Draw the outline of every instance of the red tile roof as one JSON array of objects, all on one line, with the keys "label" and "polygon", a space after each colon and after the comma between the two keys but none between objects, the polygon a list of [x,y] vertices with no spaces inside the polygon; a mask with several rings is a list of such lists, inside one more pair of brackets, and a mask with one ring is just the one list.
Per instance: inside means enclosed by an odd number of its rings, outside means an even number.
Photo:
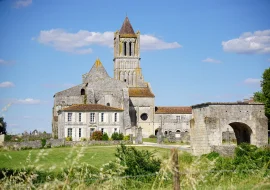
[{"label": "red tile roof", "polygon": [[153,93],[152,93],[148,87],[133,87],[129,88],[129,96],[132,97],[155,97]]},{"label": "red tile roof", "polygon": [[63,109],[65,111],[123,111],[123,109],[107,106],[102,105],[98,104],[75,104],[73,105]]},{"label": "red tile roof", "polygon": [[191,114],[192,112],[192,108],[190,107],[155,107],[155,113],[158,114]]}]

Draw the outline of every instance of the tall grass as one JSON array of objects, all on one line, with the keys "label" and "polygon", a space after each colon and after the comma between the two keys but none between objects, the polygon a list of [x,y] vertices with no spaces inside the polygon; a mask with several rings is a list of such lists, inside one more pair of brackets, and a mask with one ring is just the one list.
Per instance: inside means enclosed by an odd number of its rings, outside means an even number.
[{"label": "tall grass", "polygon": [[[112,161],[107,162],[100,167],[96,167],[90,164],[80,162],[86,151],[85,147],[73,147],[63,161],[60,172],[55,164],[50,167],[43,167],[43,165],[35,165],[42,159],[46,159],[50,152],[41,149],[37,155],[33,156],[30,150],[26,159],[25,166],[21,169],[2,169],[0,176],[0,189],[172,189],[173,168],[172,157],[168,155],[159,161],[151,151],[141,151],[134,148],[128,148],[122,145],[117,152],[119,156]],[[193,156],[186,152],[179,152],[180,185],[182,189],[270,189],[270,150],[266,148],[258,148],[254,146],[245,144],[237,147],[235,157],[222,157],[217,153],[212,153],[198,157]],[[153,167],[150,173],[148,167]],[[88,160],[95,159],[94,155]],[[148,163],[145,162],[148,155]]]}]

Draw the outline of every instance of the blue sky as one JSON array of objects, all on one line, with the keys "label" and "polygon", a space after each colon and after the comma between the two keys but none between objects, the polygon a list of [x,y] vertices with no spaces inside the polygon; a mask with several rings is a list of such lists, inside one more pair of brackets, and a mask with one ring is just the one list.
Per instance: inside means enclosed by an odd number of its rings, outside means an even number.
[{"label": "blue sky", "polygon": [[156,106],[187,106],[205,102],[222,102],[243,100],[243,98],[249,98],[256,91],[260,90],[260,82],[263,71],[270,66],[270,0],[241,0],[169,1],[162,1],[152,0],[146,1],[64,0],[0,0],[0,109],[8,125],[7,132],[14,133],[37,130],[51,132],[51,119],[53,103],[53,95],[57,92],[81,83],[81,75],[89,71],[96,59],[100,58],[110,76],[113,77],[113,59],[112,38],[113,32],[120,29],[127,14],[135,31],[140,30],[141,34],[141,66],[145,80],[150,82],[155,96]]}]

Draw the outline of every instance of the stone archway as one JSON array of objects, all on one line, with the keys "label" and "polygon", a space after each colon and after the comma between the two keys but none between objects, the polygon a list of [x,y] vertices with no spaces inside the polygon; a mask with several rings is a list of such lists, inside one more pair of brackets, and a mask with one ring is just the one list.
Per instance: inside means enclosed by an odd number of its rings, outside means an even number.
[{"label": "stone archway", "polygon": [[229,124],[233,129],[234,131],[237,142],[237,146],[238,145],[244,142],[250,144],[251,142],[251,137],[252,131],[251,129],[247,124],[239,122],[233,122]]}]

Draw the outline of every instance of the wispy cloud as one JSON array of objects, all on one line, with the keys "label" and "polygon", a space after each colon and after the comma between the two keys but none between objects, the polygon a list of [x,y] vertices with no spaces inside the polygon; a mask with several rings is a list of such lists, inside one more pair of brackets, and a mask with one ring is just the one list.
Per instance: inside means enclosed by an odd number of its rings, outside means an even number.
[{"label": "wispy cloud", "polygon": [[[39,43],[47,45],[52,47],[60,51],[72,53],[77,54],[87,54],[92,53],[92,46],[95,45],[103,46],[111,48],[113,47],[113,42],[114,32],[108,31],[103,33],[99,32],[92,32],[85,30],[81,30],[76,33],[67,32],[62,29],[53,29],[49,30],[45,30],[41,31],[38,37],[32,39],[38,41]],[[141,35],[141,50],[153,50],[170,49],[183,47],[179,43],[175,42],[169,43],[162,40],[152,35]]]},{"label": "wispy cloud", "polygon": [[16,86],[14,84],[14,83],[7,81],[5,82],[0,83],[0,88],[8,88]]},{"label": "wispy cloud", "polygon": [[17,0],[15,3],[15,7],[17,8],[21,8],[26,7],[32,4],[32,0]]},{"label": "wispy cloud", "polygon": [[269,54],[270,52],[270,30],[265,30],[261,31],[255,31],[254,33],[248,32],[243,33],[239,38],[237,38],[222,42],[223,50],[227,52],[230,52],[244,54],[260,54],[258,53],[265,54]]},{"label": "wispy cloud", "polygon": [[260,84],[261,79],[252,78],[248,78],[244,80],[244,84],[249,85],[254,85],[259,86]]},{"label": "wispy cloud", "polygon": [[0,65],[10,65],[15,63],[15,61],[9,61],[1,59],[0,60]]},{"label": "wispy cloud", "polygon": [[211,58],[207,58],[201,61],[203,62],[216,63],[222,63],[220,62],[222,61]]},{"label": "wispy cloud", "polygon": [[31,105],[35,104],[39,104],[42,102],[38,99],[27,98],[25,99],[16,99],[14,102],[14,104],[27,104]]}]

